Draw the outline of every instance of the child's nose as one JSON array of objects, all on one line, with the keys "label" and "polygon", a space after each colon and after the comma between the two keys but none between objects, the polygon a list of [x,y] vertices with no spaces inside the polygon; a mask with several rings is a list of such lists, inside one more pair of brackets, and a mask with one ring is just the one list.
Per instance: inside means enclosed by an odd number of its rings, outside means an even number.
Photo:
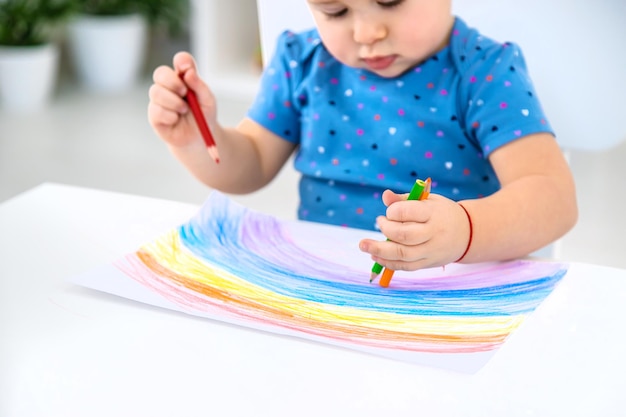
[{"label": "child's nose", "polygon": [[369,45],[381,40],[387,36],[387,29],[386,25],[374,16],[360,16],[355,18],[353,28],[353,38],[356,43],[363,45]]}]

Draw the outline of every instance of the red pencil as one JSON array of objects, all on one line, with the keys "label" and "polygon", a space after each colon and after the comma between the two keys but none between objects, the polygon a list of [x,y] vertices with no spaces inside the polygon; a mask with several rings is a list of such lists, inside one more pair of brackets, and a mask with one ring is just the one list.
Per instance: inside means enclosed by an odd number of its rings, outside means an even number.
[{"label": "red pencil", "polygon": [[[194,91],[188,87],[188,91],[185,98],[189,106],[199,128],[201,134],[207,147],[208,152],[216,163],[220,162],[219,154],[214,140],[201,109],[196,95]],[[180,74],[180,78],[183,79],[183,74]]]}]

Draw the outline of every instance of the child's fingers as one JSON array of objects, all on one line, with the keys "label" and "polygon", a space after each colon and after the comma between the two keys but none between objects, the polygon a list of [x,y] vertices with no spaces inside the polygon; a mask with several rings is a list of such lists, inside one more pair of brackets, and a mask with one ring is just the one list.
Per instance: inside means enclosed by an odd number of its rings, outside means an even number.
[{"label": "child's fingers", "polygon": [[402,195],[404,194],[398,194],[388,189],[383,192],[382,198],[383,202],[387,207],[394,203],[395,202],[403,200],[407,200],[408,194]]},{"label": "child's fingers", "polygon": [[165,66],[158,66],[153,72],[152,76],[154,84],[162,87],[173,92],[182,98],[186,94],[187,90],[187,86],[186,85],[172,68]]},{"label": "child's fingers", "polygon": [[177,123],[180,119],[180,114],[175,111],[169,110],[151,101],[148,106],[148,116],[150,124],[159,130],[163,128],[169,128]]},{"label": "child's fingers", "polygon": [[386,267],[396,270],[413,270],[421,268],[427,258],[427,254],[424,245],[405,246],[391,241],[377,241],[369,239],[363,239],[359,244],[360,250],[370,254],[373,260]]},{"label": "child's fingers", "polygon": [[361,251],[369,253],[374,258],[382,260],[386,263],[393,261],[410,262],[417,261],[425,257],[423,244],[409,245],[403,245],[390,240],[382,241],[378,241],[370,239],[364,239],[358,244]]},{"label": "child's fingers", "polygon": [[427,205],[431,204],[428,201],[402,200],[389,205],[386,210],[387,219],[396,222],[410,222],[425,223],[431,218],[431,212]]},{"label": "child's fingers", "polygon": [[179,52],[174,57],[174,70],[177,76],[182,79],[185,86],[193,90],[196,94],[201,103],[202,90],[209,89],[199,76],[195,61],[189,53],[185,52]]},{"label": "child's fingers", "polygon": [[181,114],[185,114],[188,110],[187,104],[181,96],[159,84],[153,84],[149,90],[149,96],[150,102],[165,109]]},{"label": "child's fingers", "polygon": [[183,81],[186,87],[193,90],[198,99],[199,104],[204,108],[206,113],[206,108],[211,108],[215,106],[215,99],[208,85],[200,78],[195,61],[189,53],[185,52],[179,52],[174,57],[174,69],[178,75]]},{"label": "child's fingers", "polygon": [[430,239],[428,226],[424,223],[412,222],[400,222],[392,221],[382,216],[377,219],[377,224],[379,227],[381,232],[391,241],[404,245],[416,245],[424,243]]},{"label": "child's fingers", "polygon": [[215,105],[215,99],[210,89],[206,83],[200,78],[195,67],[188,70],[183,76],[186,86],[194,91],[201,107],[206,111],[207,108],[213,108]]},{"label": "child's fingers", "polygon": [[193,57],[190,53],[183,51],[184,52],[179,52],[174,55],[173,60],[173,66],[176,74],[184,74],[191,69],[195,69],[196,65],[195,61]]}]

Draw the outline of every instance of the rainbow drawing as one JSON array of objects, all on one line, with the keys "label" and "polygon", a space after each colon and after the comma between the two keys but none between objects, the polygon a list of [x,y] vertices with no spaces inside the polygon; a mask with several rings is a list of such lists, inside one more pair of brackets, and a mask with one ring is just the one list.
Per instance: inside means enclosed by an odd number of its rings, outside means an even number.
[{"label": "rainbow drawing", "polygon": [[[250,327],[346,347],[419,363],[428,363],[433,356],[454,362],[456,356],[481,357],[481,365],[552,291],[567,271],[567,264],[526,260],[476,265],[457,265],[409,273],[398,271],[389,289],[369,282],[370,258],[358,250],[358,240],[370,232],[296,221],[283,221],[238,205],[222,194],[214,191],[194,218],[115,263],[114,267],[124,278],[133,280],[150,293],[166,300],[167,306],[189,313]],[[123,291],[107,290],[124,296]]]}]

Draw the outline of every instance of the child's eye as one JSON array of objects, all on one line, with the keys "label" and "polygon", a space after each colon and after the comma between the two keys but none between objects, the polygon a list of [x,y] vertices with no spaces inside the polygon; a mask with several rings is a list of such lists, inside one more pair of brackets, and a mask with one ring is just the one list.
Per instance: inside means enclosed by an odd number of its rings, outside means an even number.
[{"label": "child's eye", "polygon": [[[406,0],[392,0],[386,1],[382,0],[377,2],[379,6],[385,9],[390,9],[400,5]],[[327,11],[323,13],[330,19],[340,18],[344,16],[348,13],[348,9],[346,8],[336,11]]]},{"label": "child's eye", "polygon": [[392,8],[397,6],[403,3],[405,1],[403,0],[393,0],[389,1],[379,1],[378,3],[381,7],[386,8]]},{"label": "child's eye", "polygon": [[345,15],[349,9],[345,8],[335,12],[325,12],[325,13],[327,17],[332,19],[337,18],[339,18]]}]

